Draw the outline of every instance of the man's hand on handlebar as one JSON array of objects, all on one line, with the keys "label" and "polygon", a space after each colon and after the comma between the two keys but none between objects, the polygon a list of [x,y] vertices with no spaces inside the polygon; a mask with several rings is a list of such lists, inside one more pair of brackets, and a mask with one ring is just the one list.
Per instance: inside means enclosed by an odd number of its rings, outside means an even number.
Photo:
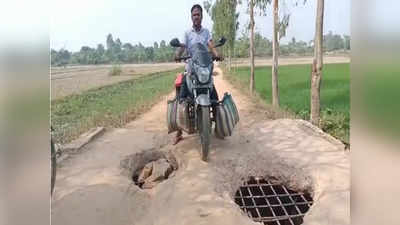
[{"label": "man's hand on handlebar", "polygon": [[192,57],[188,56],[182,56],[184,57],[180,56],[175,56],[174,60],[177,62],[181,62],[183,60],[184,61]]},{"label": "man's hand on handlebar", "polygon": [[181,58],[180,56],[175,56],[174,60],[175,60],[176,63],[180,63],[182,59]]},{"label": "man's hand on handlebar", "polygon": [[213,60],[218,61],[223,61],[224,60],[223,56],[215,56],[214,55]]}]

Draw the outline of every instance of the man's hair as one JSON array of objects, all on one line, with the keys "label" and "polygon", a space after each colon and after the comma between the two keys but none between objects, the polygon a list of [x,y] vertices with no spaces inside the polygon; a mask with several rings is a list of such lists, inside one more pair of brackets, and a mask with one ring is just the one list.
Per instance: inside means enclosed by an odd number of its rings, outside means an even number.
[{"label": "man's hair", "polygon": [[201,13],[202,16],[202,7],[198,4],[194,4],[196,5],[193,5],[191,9],[191,14],[195,8],[199,9]]}]

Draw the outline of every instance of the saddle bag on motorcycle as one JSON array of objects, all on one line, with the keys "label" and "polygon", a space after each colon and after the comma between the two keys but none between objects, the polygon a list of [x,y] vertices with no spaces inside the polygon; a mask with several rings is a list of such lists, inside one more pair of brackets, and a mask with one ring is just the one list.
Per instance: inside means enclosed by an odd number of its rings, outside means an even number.
[{"label": "saddle bag on motorcycle", "polygon": [[167,117],[168,133],[171,133],[178,130],[179,128],[177,124],[177,109],[178,103],[177,98],[176,98],[172,100],[168,100],[167,105]]},{"label": "saddle bag on motorcycle", "polygon": [[225,93],[223,99],[218,104],[215,108],[216,110],[216,126],[215,131],[217,136],[222,137],[231,136],[234,128],[236,124],[237,124],[239,120],[239,116],[236,105],[235,104],[231,95],[227,93]]},{"label": "saddle bag on motorcycle", "polygon": [[194,133],[194,128],[193,124],[190,119],[189,114],[189,106],[187,102],[185,101],[181,102],[183,103],[178,104],[177,117],[177,126],[181,129],[185,131],[186,133],[190,134]]},{"label": "saddle bag on motorcycle", "polygon": [[224,105],[226,105],[231,113],[234,120],[234,124],[236,125],[239,121],[239,114],[237,109],[236,104],[235,104],[231,94],[227,93],[225,93],[222,101]]},{"label": "saddle bag on motorcycle", "polygon": [[177,88],[181,86],[183,81],[183,77],[184,77],[183,73],[179,73],[176,78],[175,81],[175,87],[177,87]]}]

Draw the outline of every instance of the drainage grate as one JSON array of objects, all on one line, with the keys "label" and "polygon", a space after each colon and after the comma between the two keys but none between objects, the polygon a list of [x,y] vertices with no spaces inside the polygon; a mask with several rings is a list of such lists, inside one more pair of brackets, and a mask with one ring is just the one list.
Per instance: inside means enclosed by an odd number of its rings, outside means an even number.
[{"label": "drainage grate", "polygon": [[282,185],[273,184],[266,180],[255,178],[250,178],[250,180],[244,183],[244,185],[239,188],[235,195],[235,201],[246,214],[256,222],[262,222],[266,225],[299,225],[303,223],[303,217],[313,203],[311,196],[307,193],[302,194],[289,189]]}]

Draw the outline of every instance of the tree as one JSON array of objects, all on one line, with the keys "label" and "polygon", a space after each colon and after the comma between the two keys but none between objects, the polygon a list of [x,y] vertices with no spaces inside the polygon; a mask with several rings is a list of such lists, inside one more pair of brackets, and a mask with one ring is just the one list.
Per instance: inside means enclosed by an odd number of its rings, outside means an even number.
[{"label": "tree", "polygon": [[160,48],[165,48],[166,47],[166,43],[163,39],[160,43]]},{"label": "tree", "polygon": [[[272,76],[271,80],[272,84],[272,105],[275,107],[279,107],[279,99],[278,76],[278,65],[279,45],[279,40],[286,35],[286,30],[289,24],[289,22],[290,14],[285,14],[282,19],[281,21],[279,18],[278,12],[279,8],[279,5],[278,0],[274,0],[273,5],[273,31],[272,46],[273,62],[271,70],[272,70]],[[296,42],[294,38],[293,37],[292,42],[294,45]],[[304,0],[305,4],[306,0]],[[296,4],[297,6],[297,2],[296,0]]]},{"label": "tree", "polygon": [[216,0],[213,5],[211,0],[204,2],[204,7],[211,17],[213,21],[213,39],[215,40],[223,36],[227,39],[227,44],[226,42],[225,46],[221,48],[225,55],[228,55],[229,64],[228,68],[231,69],[231,58],[233,55],[234,47],[236,36],[236,32],[239,26],[238,19],[239,13],[236,13],[236,7],[239,1],[235,0]]},{"label": "tree", "polygon": [[350,36],[348,35],[343,35],[344,41],[344,47],[346,50],[350,50]]},{"label": "tree", "polygon": [[124,59],[122,52],[122,43],[119,38],[117,38],[112,49],[112,51],[115,61],[119,63],[119,62],[123,61],[123,57]]},{"label": "tree", "polygon": [[254,73],[254,66],[255,68],[254,61],[254,51],[255,53],[254,44],[254,28],[255,24],[254,17],[254,9],[257,8],[259,9],[261,13],[265,14],[266,10],[267,4],[270,4],[271,0],[249,0],[249,4],[250,22],[249,26],[250,30],[250,63],[251,67],[250,72],[250,92],[253,93],[254,91],[255,82]]},{"label": "tree", "polygon": [[141,63],[145,61],[146,60],[145,58],[146,54],[145,52],[145,48],[139,41],[138,47],[137,45],[136,50],[138,61],[138,63]]},{"label": "tree", "polygon": [[96,52],[97,50],[97,53],[101,56],[105,53],[105,49],[103,45],[102,44],[98,44],[97,47]]},{"label": "tree", "polygon": [[242,36],[238,38],[238,39],[235,44],[235,57],[249,57],[249,46],[250,48],[249,39],[248,30],[246,29],[242,32]]},{"label": "tree", "polygon": [[115,61],[115,57],[116,58],[113,50],[114,48],[115,43],[114,42],[112,34],[108,34],[106,40],[106,45],[107,49],[106,52],[106,56],[109,61]]},{"label": "tree", "polygon": [[77,58],[78,63],[83,64],[98,64],[101,62],[101,58],[102,58],[100,54],[98,54],[97,49],[91,48],[88,46],[82,46],[80,51],[78,55],[77,54],[78,60]]},{"label": "tree", "polygon": [[121,49],[122,43],[118,37],[115,42],[115,45],[120,47]]},{"label": "tree", "polygon": [[[254,32],[254,46],[255,50],[254,54],[255,58],[257,56],[263,57],[264,56],[272,56],[272,45],[270,40],[263,36],[258,32]],[[245,29],[242,33],[240,37],[235,41],[235,53],[234,57],[244,58],[248,58],[249,56],[249,50],[250,42],[249,33],[247,29]]]},{"label": "tree", "polygon": [[58,51],[51,49],[51,65],[58,66],[63,66],[67,65],[70,61],[71,57],[71,53],[67,50],[62,48]]},{"label": "tree", "polygon": [[64,49],[57,50],[51,49],[51,65],[56,66],[65,65],[69,63],[82,64],[118,63],[130,63],[153,62],[164,62],[173,60],[174,53],[174,49],[164,41],[160,41],[160,45],[156,42],[151,46],[145,46],[140,43],[133,45],[130,43],[124,43],[118,38],[114,41],[112,34],[108,34],[106,38],[106,44],[107,48],[106,50],[103,44],[98,44],[96,48],[92,48],[88,46],[82,46],[80,51],[72,53]]},{"label": "tree", "polygon": [[314,58],[312,66],[311,81],[311,114],[310,119],[313,125],[319,126],[320,118],[320,87],[322,74],[323,60],[323,27],[324,5],[324,0],[318,0],[317,7],[316,27],[315,31],[314,46]]},{"label": "tree", "polygon": [[152,47],[146,47],[145,50],[146,57],[147,61],[153,61],[154,59],[154,48]]},{"label": "tree", "polygon": [[250,54],[249,52],[250,58],[250,67],[251,65],[250,74],[250,92],[253,93],[255,84],[254,85],[255,80],[254,75],[254,66],[255,68],[254,61],[254,51],[255,53],[254,44],[254,28],[255,24],[254,17],[254,0],[250,0],[249,13],[250,11],[250,25],[249,23],[250,29]]},{"label": "tree", "polygon": [[254,37],[255,55],[256,56],[264,56],[271,55],[272,53],[272,46],[270,41],[266,38],[262,36],[259,32],[255,32]]},{"label": "tree", "polygon": [[273,28],[272,49],[273,58],[272,71],[272,105],[275,107],[279,107],[279,100],[278,79],[278,54],[279,52],[278,35],[279,20],[278,13],[278,0],[274,0],[273,9]]},{"label": "tree", "polygon": [[113,48],[114,44],[114,42],[112,34],[108,34],[107,37],[106,42],[107,50],[111,50]]},{"label": "tree", "polygon": [[299,55],[305,55],[308,50],[308,48],[307,43],[303,41],[298,41],[300,42],[296,42],[294,52]]},{"label": "tree", "polygon": [[57,51],[53,49],[51,49],[51,55],[50,53],[51,59],[51,65],[55,65],[57,61]]},{"label": "tree", "polygon": [[105,49],[103,45],[104,44],[98,44],[96,50],[96,54],[97,62],[98,64],[102,64],[107,63],[107,60],[105,56]]},{"label": "tree", "polygon": [[323,36],[323,42],[324,50],[328,51],[332,51],[342,49],[344,49],[344,40],[343,40],[341,35],[331,33],[333,32],[331,31],[329,31],[329,33]]},{"label": "tree", "polygon": [[133,45],[130,43],[124,43],[122,46],[123,50],[127,50],[128,51],[133,49]]}]

